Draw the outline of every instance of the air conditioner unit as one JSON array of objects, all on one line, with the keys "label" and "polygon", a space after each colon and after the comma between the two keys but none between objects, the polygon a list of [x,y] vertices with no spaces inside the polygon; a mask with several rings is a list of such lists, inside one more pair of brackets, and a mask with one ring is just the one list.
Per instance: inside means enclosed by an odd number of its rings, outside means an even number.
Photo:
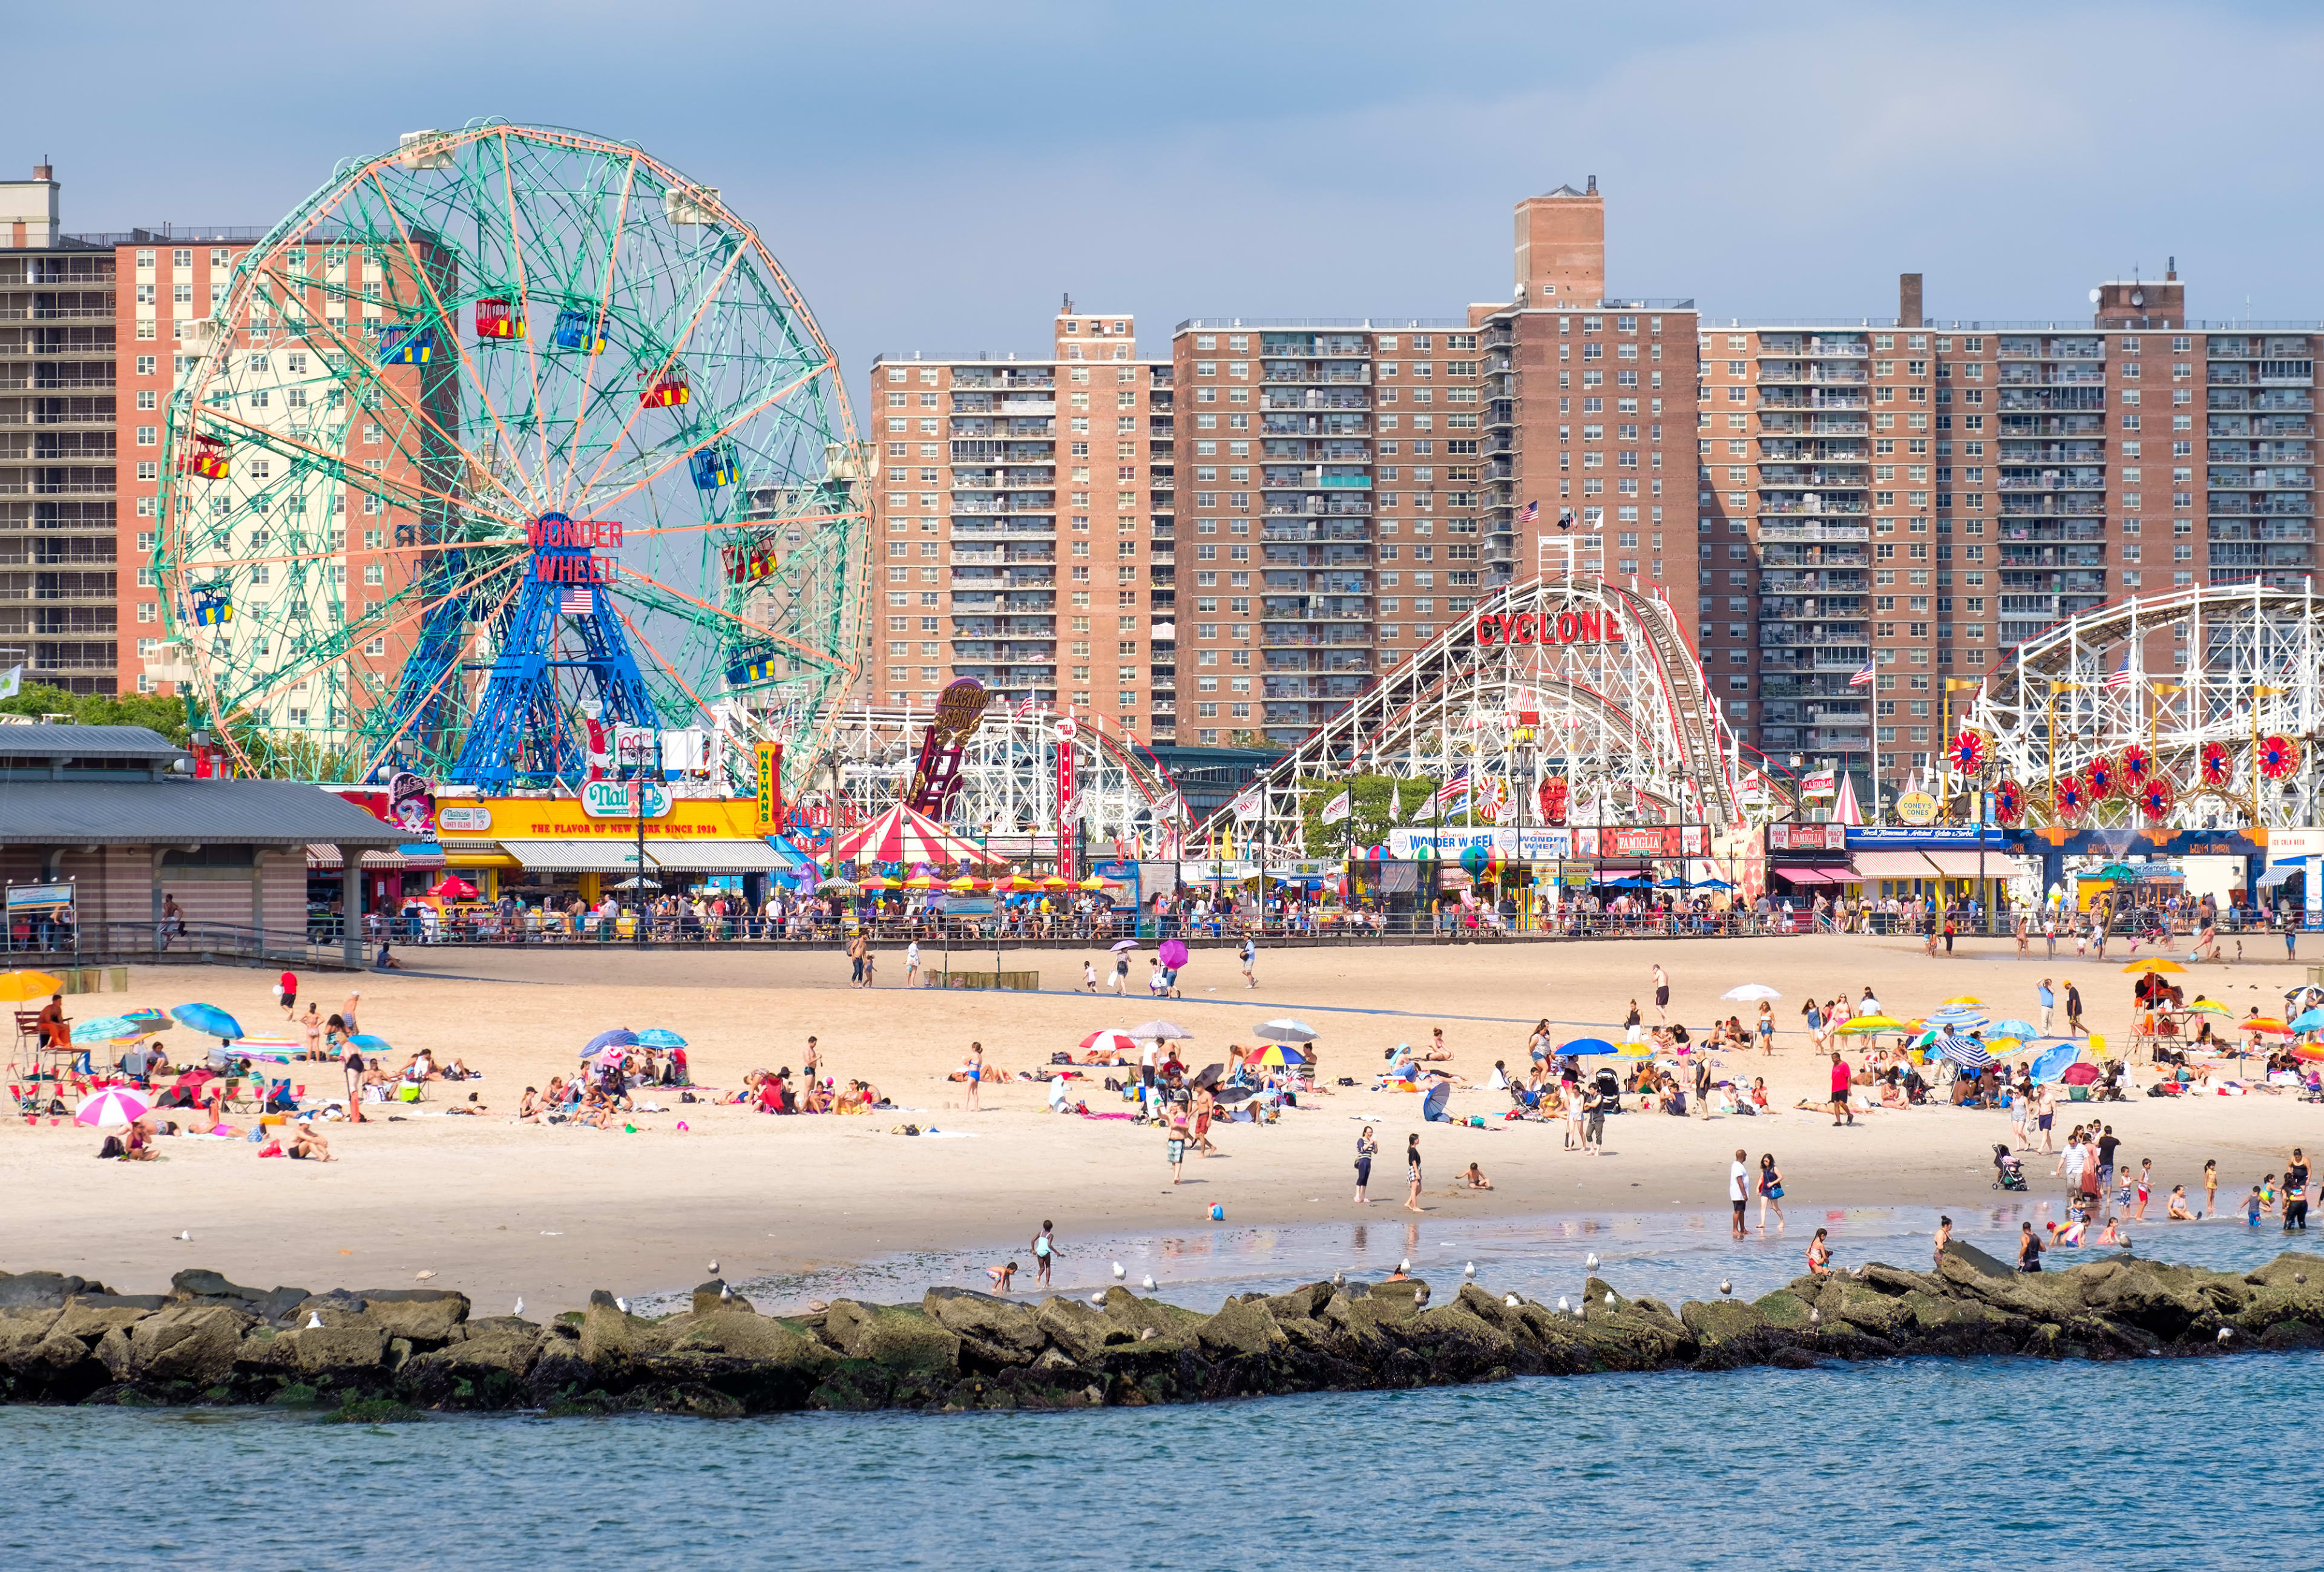
[{"label": "air conditioner unit", "polygon": [[452,153],[447,148],[428,146],[448,134],[439,130],[423,130],[405,133],[400,136],[398,162],[404,169],[417,171],[438,171],[452,168]]},{"label": "air conditioner unit", "polygon": [[708,187],[669,188],[663,194],[663,204],[666,218],[674,225],[711,225],[721,221],[716,208],[720,189]]}]

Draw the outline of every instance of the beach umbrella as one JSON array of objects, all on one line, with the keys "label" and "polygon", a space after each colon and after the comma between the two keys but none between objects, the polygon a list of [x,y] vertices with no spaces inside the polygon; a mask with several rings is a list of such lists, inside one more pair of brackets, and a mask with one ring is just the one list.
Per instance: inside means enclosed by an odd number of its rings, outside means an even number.
[{"label": "beach umbrella", "polygon": [[1164,967],[1175,970],[1187,964],[1188,951],[1184,942],[1176,939],[1171,939],[1162,941],[1157,953]]},{"label": "beach umbrella", "polygon": [[837,876],[825,878],[816,886],[818,892],[849,895],[860,893],[861,887],[853,881]]},{"label": "beach umbrella", "polygon": [[1948,1033],[1940,1037],[1934,1046],[1938,1053],[1964,1068],[1981,1069],[1992,1067],[1997,1061],[1984,1047],[1974,1040]]},{"label": "beach umbrella", "polygon": [[1559,1057],[1584,1057],[1614,1055],[1620,1051],[1614,1044],[1603,1039],[1585,1038],[1574,1040],[1554,1050]]},{"label": "beach umbrella", "polygon": [[1972,995],[1958,995],[1941,1002],[1943,1006],[1956,1006],[1960,1005],[1977,1006],[1984,1006],[1987,1002]]},{"label": "beach umbrella", "polygon": [[75,1110],[74,1124],[97,1128],[124,1126],[133,1123],[150,1109],[151,1102],[143,1094],[128,1088],[114,1087],[97,1093],[83,1100]]},{"label": "beach umbrella", "polygon": [[384,1039],[374,1034],[364,1033],[354,1035],[348,1040],[352,1045],[368,1051],[378,1053],[386,1053],[394,1051],[392,1045]]},{"label": "beach umbrella", "polygon": [[1296,1048],[1279,1044],[1270,1044],[1262,1046],[1247,1059],[1247,1063],[1268,1066],[1280,1066],[1309,1063],[1307,1056]]},{"label": "beach umbrella", "polygon": [[[2324,1029],[2324,1008],[2310,1008],[2292,1019],[2289,1023],[2290,1029],[2295,1031],[2306,1031]],[[76,1041],[79,1035],[76,1031]]]},{"label": "beach umbrella", "polygon": [[1837,1029],[1840,1032],[1849,1034],[1867,1034],[1887,1031],[1903,1031],[1907,1029],[1905,1023],[1886,1015],[1877,1014],[1854,1018]]},{"label": "beach umbrella", "polygon": [[1224,1065],[1215,1063],[1204,1067],[1194,1078],[1190,1085],[1194,1087],[1215,1087],[1223,1077]]},{"label": "beach umbrella", "polygon": [[2199,998],[2194,1003],[2187,1007],[2190,1013],[2197,1013],[2233,1020],[2232,1008],[2218,1002]]},{"label": "beach umbrella", "polygon": [[1443,1114],[1449,1101],[1451,1082],[1438,1077],[1425,1094],[1421,1110],[1424,1122],[1434,1120]]},{"label": "beach umbrella", "polygon": [[2029,1040],[2038,1035],[2032,1024],[2022,1020],[2011,1019],[1994,1023],[1990,1030],[1994,1036],[2019,1040]]},{"label": "beach umbrella", "polygon": [[1692,882],[1688,887],[1697,889],[1710,889],[1723,890],[1736,888],[1731,883],[1716,877],[1710,879]]},{"label": "beach umbrella", "polygon": [[162,1028],[159,1025],[147,1024],[140,1017],[129,1015],[113,1015],[85,1020],[73,1024],[69,1040],[76,1044],[88,1044],[133,1040]]},{"label": "beach umbrella", "polygon": [[2060,1077],[2063,1083],[2071,1086],[2086,1086],[2096,1083],[2100,1077],[2097,1066],[2085,1062],[2077,1062],[2065,1067]]},{"label": "beach umbrella", "polygon": [[49,974],[34,970],[21,970],[0,975],[0,1002],[21,1003],[63,993],[63,981]]},{"label": "beach umbrella", "polygon": [[1046,891],[1054,892],[1061,892],[1073,887],[1072,882],[1060,874],[1051,874],[1038,881],[1040,887]]},{"label": "beach umbrella", "polygon": [[652,1028],[634,1034],[638,1045],[666,1050],[682,1049],[687,1046],[687,1040],[673,1031],[659,1028]]},{"label": "beach umbrella", "polygon": [[2043,1052],[2027,1066],[2027,1073],[2036,1083],[2050,1084],[2058,1081],[2065,1070],[2080,1059],[2081,1050],[2077,1043],[2062,1042],[2052,1046]]},{"label": "beach umbrella", "polygon": [[1649,1040],[1640,1040],[1623,1042],[1618,1050],[1620,1057],[1645,1059],[1652,1057],[1653,1048]]},{"label": "beach umbrella", "polygon": [[1260,1031],[1281,1040],[1302,1043],[1314,1041],[1319,1035],[1314,1029],[1295,1019],[1289,1018],[1279,1018],[1259,1024]]},{"label": "beach umbrella", "polygon": [[171,1013],[178,1023],[199,1034],[231,1040],[244,1035],[243,1030],[236,1020],[222,1009],[207,1003],[195,1003],[177,1005]]},{"label": "beach umbrella", "polygon": [[1141,1040],[1191,1040],[1194,1034],[1184,1028],[1166,1021],[1156,1020],[1130,1029],[1130,1036]]},{"label": "beach umbrella", "polygon": [[639,1040],[638,1035],[628,1029],[612,1029],[599,1034],[589,1041],[581,1051],[581,1057],[586,1059],[608,1048],[635,1046]]},{"label": "beach umbrella", "polygon": [[2300,1058],[2310,1059],[2324,1059],[2324,1045],[2310,1043],[2302,1043],[2295,1046],[2292,1050],[2294,1055]]},{"label": "beach umbrella", "polygon": [[476,886],[456,876],[448,876],[428,892],[431,896],[440,899],[466,900],[474,898],[478,892]]},{"label": "beach umbrella", "polygon": [[1109,1029],[1093,1032],[1081,1040],[1079,1047],[1084,1053],[1095,1052],[1136,1058],[1141,1051],[1141,1044],[1121,1032]]},{"label": "beach umbrella", "polygon": [[1986,1019],[1981,1009],[1967,1006],[1949,1006],[1932,1013],[1926,1019],[1936,1023],[1979,1023]]},{"label": "beach umbrella", "polygon": [[1138,948],[1138,941],[1134,939],[1127,939],[1116,942],[1110,948],[1111,951],[1117,953],[1124,951],[1134,950]]},{"label": "beach umbrella", "polygon": [[931,874],[923,873],[903,881],[903,888],[923,891],[931,891],[944,886],[943,882]]},{"label": "beach umbrella", "polygon": [[1747,984],[1729,990],[1720,996],[1723,1001],[1751,1002],[1780,1000],[1783,996],[1777,990],[1763,985]]},{"label": "beach umbrella", "polygon": [[2185,967],[2177,962],[2163,958],[2155,957],[2138,960],[2122,967],[2121,972],[2126,975],[2143,973],[2164,973],[2178,974],[2184,973]]},{"label": "beach umbrella", "polygon": [[2246,1018],[2237,1022],[2238,1030],[2262,1035],[2288,1035],[2291,1029],[2280,1019],[2254,1016]]},{"label": "beach umbrella", "polygon": [[1120,888],[1119,882],[1093,875],[1081,882],[1076,887],[1082,890],[1093,892],[1110,888]]}]

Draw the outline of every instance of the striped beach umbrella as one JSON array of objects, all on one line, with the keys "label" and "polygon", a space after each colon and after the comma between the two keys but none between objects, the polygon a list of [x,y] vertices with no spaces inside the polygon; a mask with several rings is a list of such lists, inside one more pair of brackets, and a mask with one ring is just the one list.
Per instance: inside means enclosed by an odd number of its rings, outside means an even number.
[{"label": "striped beach umbrella", "polygon": [[1309,1061],[1307,1056],[1296,1047],[1278,1044],[1268,1044],[1261,1047],[1246,1059],[1246,1063],[1268,1066],[1304,1065]]},{"label": "striped beach umbrella", "polygon": [[126,1087],[113,1087],[95,1094],[80,1103],[74,1114],[74,1124],[97,1128],[124,1126],[133,1123],[149,1110],[151,1103],[143,1094]]},{"label": "striped beach umbrella", "polygon": [[1937,1053],[1965,1069],[1981,1069],[1991,1068],[1997,1061],[1982,1044],[1972,1039],[1948,1032],[1939,1036],[1934,1045]]}]

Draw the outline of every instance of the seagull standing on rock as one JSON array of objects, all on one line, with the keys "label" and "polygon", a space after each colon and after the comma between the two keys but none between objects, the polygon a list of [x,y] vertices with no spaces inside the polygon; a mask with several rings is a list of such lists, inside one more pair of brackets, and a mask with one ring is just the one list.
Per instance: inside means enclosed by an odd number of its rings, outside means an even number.
[{"label": "seagull standing on rock", "polygon": [[618,1310],[626,1315],[629,1311],[629,1306],[626,1299],[617,1296],[614,1302]]},{"label": "seagull standing on rock", "polygon": [[1126,1277],[1126,1271],[1122,1264],[1117,1261],[1112,1263],[1111,1271],[1114,1278],[1120,1280]]},{"label": "seagull standing on rock", "polygon": [[521,1317],[524,1311],[524,1300],[521,1294],[516,1299],[512,1313],[518,1317]]},{"label": "seagull standing on rock", "polygon": [[309,1319],[306,1326],[306,1329],[321,1329],[324,1324],[320,1321],[318,1312],[311,1310]]},{"label": "seagull standing on rock", "polygon": [[1466,1263],[1464,1269],[1464,1275],[1472,1278],[1476,1275],[1477,1269],[1475,1264],[1472,1261]]},{"label": "seagull standing on rock", "polygon": [[1143,1277],[1142,1285],[1144,1290],[1150,1292],[1156,1290],[1157,1286],[1156,1281],[1150,1273]]}]

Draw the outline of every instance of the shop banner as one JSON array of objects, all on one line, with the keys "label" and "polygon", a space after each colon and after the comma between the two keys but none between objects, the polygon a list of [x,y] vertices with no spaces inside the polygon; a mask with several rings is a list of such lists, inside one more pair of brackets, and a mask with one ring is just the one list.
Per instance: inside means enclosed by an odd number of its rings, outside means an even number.
[{"label": "shop banner", "polygon": [[756,744],[754,753],[757,825],[761,835],[778,834],[783,823],[783,806],[781,797],[781,766],[783,744],[761,740]]},{"label": "shop banner", "polygon": [[1827,852],[1843,854],[1848,850],[1847,827],[1838,823],[1776,823],[1766,826],[1766,848],[1775,852]]},{"label": "shop banner", "polygon": [[1580,858],[1670,858],[1708,855],[1708,828],[1703,826],[1620,826],[1613,827],[1577,828],[1574,831],[1574,855]]}]

